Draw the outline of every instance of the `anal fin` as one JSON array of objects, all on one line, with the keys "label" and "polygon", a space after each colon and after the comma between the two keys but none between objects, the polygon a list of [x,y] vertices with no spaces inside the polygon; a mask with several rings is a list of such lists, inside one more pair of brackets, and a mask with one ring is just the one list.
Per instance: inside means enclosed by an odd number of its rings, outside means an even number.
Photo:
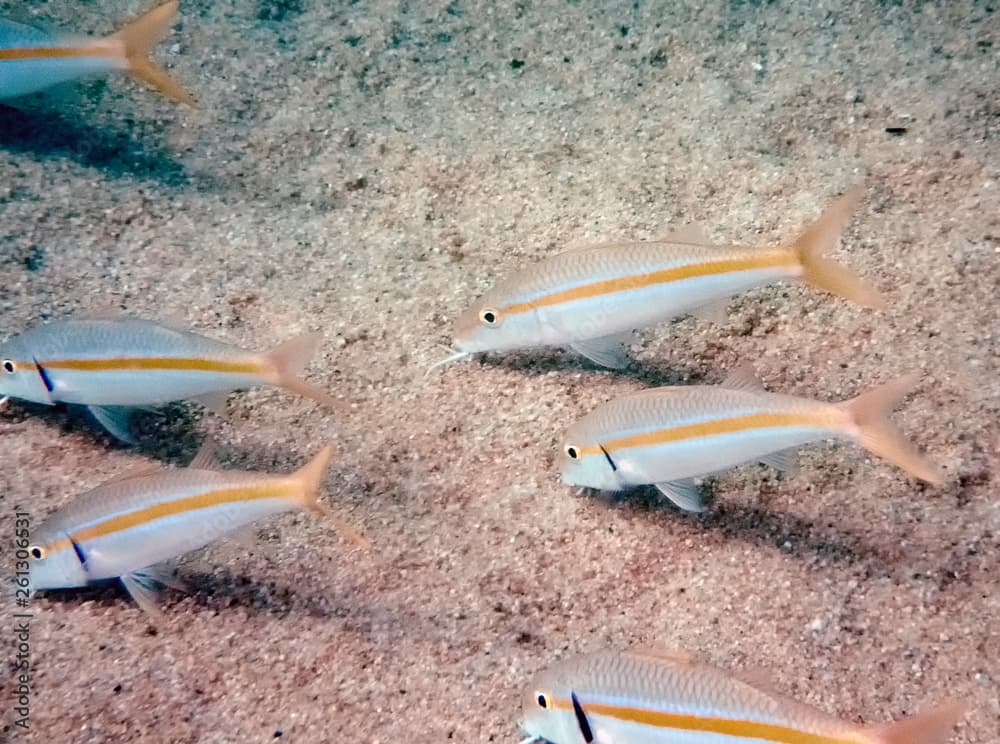
[{"label": "anal fin", "polygon": [[249,552],[258,552],[263,544],[259,538],[259,528],[257,524],[252,524],[233,531],[226,535],[226,539],[230,540],[238,544]]},{"label": "anal fin", "polygon": [[215,392],[197,396],[192,399],[214,414],[221,416],[226,414],[227,410],[228,392]]},{"label": "anal fin", "polygon": [[725,324],[729,319],[728,308],[730,300],[728,297],[722,299],[709,302],[692,310],[691,314],[697,318],[716,324]]},{"label": "anal fin", "polygon": [[797,468],[797,460],[798,448],[789,448],[777,452],[771,453],[760,458],[760,462],[781,472],[786,473],[794,473]]}]

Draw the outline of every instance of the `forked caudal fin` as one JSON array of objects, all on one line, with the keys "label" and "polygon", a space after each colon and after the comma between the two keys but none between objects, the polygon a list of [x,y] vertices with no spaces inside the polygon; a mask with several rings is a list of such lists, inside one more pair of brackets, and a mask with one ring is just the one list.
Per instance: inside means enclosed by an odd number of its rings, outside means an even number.
[{"label": "forked caudal fin", "polygon": [[287,341],[269,353],[268,357],[274,367],[277,378],[276,384],[290,391],[310,398],[326,406],[336,409],[343,409],[342,404],[320,388],[303,380],[300,376],[322,341],[322,335],[318,333],[309,333]]},{"label": "forked caudal fin", "polygon": [[866,732],[870,735],[873,744],[945,744],[954,727],[965,715],[967,708],[964,704],[952,702],[898,722],[869,728]]},{"label": "forked caudal fin", "polygon": [[173,101],[195,107],[196,103],[191,95],[162,68],[152,61],[149,56],[153,48],[167,33],[177,18],[179,0],[169,0],[144,14],[124,27],[110,38],[124,43],[127,68],[130,74],[138,80],[158,91]]},{"label": "forked caudal fin", "polygon": [[936,484],[942,482],[942,476],[937,466],[924,457],[888,419],[889,415],[898,404],[917,384],[919,375],[910,374],[877,387],[841,404],[859,429],[858,441],[867,450],[895,464],[921,480]]},{"label": "forked caudal fin", "polygon": [[853,188],[831,205],[818,219],[802,232],[792,245],[802,266],[804,281],[818,288],[832,293],[866,307],[883,308],[885,304],[879,293],[848,269],[822,255],[836,244],[862,196],[863,189],[860,185]]},{"label": "forked caudal fin", "polygon": [[370,541],[347,523],[343,517],[319,500],[320,493],[327,469],[334,455],[334,449],[333,445],[327,445],[308,463],[297,471],[293,476],[302,484],[302,505],[306,510],[320,515],[331,521],[335,528],[358,546],[366,550],[371,547]]}]

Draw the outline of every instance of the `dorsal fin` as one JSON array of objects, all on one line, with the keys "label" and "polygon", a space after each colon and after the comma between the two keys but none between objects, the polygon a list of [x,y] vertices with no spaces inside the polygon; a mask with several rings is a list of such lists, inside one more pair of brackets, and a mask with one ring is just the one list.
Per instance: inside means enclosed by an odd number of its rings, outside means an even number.
[{"label": "dorsal fin", "polygon": [[731,672],[731,676],[749,686],[766,693],[774,695],[784,695],[774,684],[769,674],[765,670],[753,668],[755,669],[747,669]]},{"label": "dorsal fin", "polygon": [[720,386],[732,389],[750,392],[766,392],[762,383],[756,374],[752,366],[748,364],[742,364],[731,370]]},{"label": "dorsal fin", "polygon": [[704,226],[698,222],[693,222],[679,227],[671,231],[656,239],[656,242],[670,242],[701,245],[710,245],[705,233]]},{"label": "dorsal fin", "polygon": [[70,320],[91,321],[117,321],[125,319],[129,317],[125,311],[118,306],[110,305],[81,310],[69,316]]},{"label": "dorsal fin", "polygon": [[208,470],[219,470],[222,469],[217,456],[218,450],[218,445],[210,438],[206,438],[188,466],[189,469]]},{"label": "dorsal fin", "polygon": [[655,646],[647,646],[630,649],[625,652],[630,655],[666,664],[687,666],[692,667],[697,666],[701,663],[696,657],[687,652]]},{"label": "dorsal fin", "polygon": [[102,485],[106,485],[130,480],[143,477],[151,476],[164,470],[163,466],[159,464],[153,464],[145,463],[140,465],[134,466],[104,482]]}]

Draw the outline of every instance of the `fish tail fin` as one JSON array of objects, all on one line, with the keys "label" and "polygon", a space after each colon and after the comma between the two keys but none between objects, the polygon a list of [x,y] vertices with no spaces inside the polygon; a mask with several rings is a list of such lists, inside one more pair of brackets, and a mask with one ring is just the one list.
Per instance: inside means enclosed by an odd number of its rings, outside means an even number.
[{"label": "fish tail fin", "polygon": [[918,374],[909,374],[875,388],[841,404],[859,430],[858,441],[868,451],[897,465],[919,479],[935,484],[942,482],[942,476],[937,466],[924,457],[889,420],[889,415],[898,404],[916,385],[919,379]]},{"label": "fish tail fin", "polygon": [[269,353],[269,357],[276,371],[278,385],[288,390],[312,399],[326,406],[336,409],[342,409],[342,404],[320,388],[303,380],[300,376],[317,349],[323,338],[321,333],[307,333],[285,342]]},{"label": "fish tail fin", "polygon": [[330,521],[336,529],[359,547],[366,549],[370,548],[369,540],[348,524],[347,520],[338,513],[320,501],[319,497],[328,467],[334,456],[334,446],[326,445],[313,459],[294,474],[294,478],[298,480],[302,486],[302,504],[305,509],[321,516]]},{"label": "fish tail fin", "polygon": [[149,56],[155,46],[171,28],[177,16],[179,0],[169,0],[149,11],[131,22],[111,37],[124,43],[126,68],[132,76],[175,102],[192,106],[197,104],[191,95],[161,67],[152,61]]},{"label": "fish tail fin", "polygon": [[900,721],[870,728],[868,732],[874,744],[944,744],[955,726],[964,716],[968,708],[964,703],[951,702]]},{"label": "fish tail fin", "polygon": [[802,232],[791,246],[801,263],[804,281],[813,286],[864,306],[877,309],[885,306],[884,301],[876,289],[865,282],[852,271],[830,259],[824,258],[823,254],[836,244],[844,228],[849,221],[863,193],[863,187],[857,185],[827,208],[820,217]]}]

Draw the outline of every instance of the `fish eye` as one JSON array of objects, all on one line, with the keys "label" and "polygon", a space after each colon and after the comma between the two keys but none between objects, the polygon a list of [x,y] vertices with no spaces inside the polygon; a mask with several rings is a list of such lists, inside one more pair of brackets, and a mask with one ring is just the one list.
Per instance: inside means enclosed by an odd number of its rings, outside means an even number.
[{"label": "fish eye", "polygon": [[568,445],[565,449],[566,454],[570,459],[577,460],[579,457],[579,452],[577,448],[572,445]]},{"label": "fish eye", "polygon": [[545,693],[538,693],[536,700],[538,705],[543,709],[548,709],[548,702]]},{"label": "fish eye", "polygon": [[44,548],[36,545],[29,548],[29,553],[34,559],[38,560],[42,560],[45,556],[45,552]]},{"label": "fish eye", "polygon": [[9,374],[13,374],[15,370],[15,365],[13,361],[9,360],[4,360],[2,363],[3,369]]},{"label": "fish eye", "polygon": [[499,322],[499,316],[496,310],[486,308],[479,312],[480,320],[485,324],[490,326],[495,325]]}]

